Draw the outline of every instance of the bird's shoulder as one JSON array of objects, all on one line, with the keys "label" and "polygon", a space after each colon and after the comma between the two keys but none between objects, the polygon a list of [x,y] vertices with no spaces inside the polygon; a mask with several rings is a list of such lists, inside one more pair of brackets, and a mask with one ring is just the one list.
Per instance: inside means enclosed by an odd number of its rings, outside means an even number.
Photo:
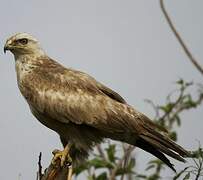
[{"label": "bird's shoulder", "polygon": [[63,89],[63,91],[68,93],[72,91],[78,91],[83,92],[82,94],[86,93],[91,94],[98,94],[110,97],[110,98],[122,103],[125,103],[125,100],[117,93],[111,89],[99,82],[94,78],[88,74],[84,72],[76,70],[71,68],[67,68],[50,58],[45,57],[47,58],[41,58],[41,60],[39,60],[38,68],[36,68],[31,76],[31,78],[35,78],[38,82],[38,84],[43,84],[43,86],[47,86],[47,89],[51,88],[55,88],[59,91]]}]

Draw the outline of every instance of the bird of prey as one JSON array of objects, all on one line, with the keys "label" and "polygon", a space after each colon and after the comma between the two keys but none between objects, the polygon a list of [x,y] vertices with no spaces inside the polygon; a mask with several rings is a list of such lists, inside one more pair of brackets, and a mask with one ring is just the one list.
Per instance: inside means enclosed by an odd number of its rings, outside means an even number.
[{"label": "bird of prey", "polygon": [[170,139],[165,133],[161,133],[162,129],[157,125],[151,121],[148,117],[136,110],[125,101],[120,95],[96,80],[86,73],[69,68],[66,68],[54,60],[49,57],[41,47],[37,39],[26,33],[18,33],[8,39],[4,47],[4,53],[8,50],[14,54],[18,86],[21,92],[28,104],[32,113],[41,123],[59,134],[62,144],[65,147],[63,151],[58,151],[55,155],[53,159],[61,159],[62,165],[68,155],[72,160],[73,165],[79,163],[88,157],[88,152],[97,144],[102,142],[104,138],[109,138],[113,140],[121,141],[140,148],[150,153],[158,158],[175,171],[176,170],[165,155],[172,157],[180,161],[185,162],[184,157],[189,157],[190,153]]}]

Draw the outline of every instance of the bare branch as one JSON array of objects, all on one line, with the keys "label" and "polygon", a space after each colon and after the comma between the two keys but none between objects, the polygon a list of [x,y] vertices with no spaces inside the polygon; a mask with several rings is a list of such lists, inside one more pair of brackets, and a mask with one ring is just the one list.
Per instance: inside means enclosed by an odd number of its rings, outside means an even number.
[{"label": "bare branch", "polygon": [[176,101],[174,102],[173,107],[172,109],[171,107],[171,110],[165,113],[160,119],[161,121],[165,119],[176,107],[182,99],[184,91],[182,88],[180,91],[180,93]]},{"label": "bare branch", "polygon": [[164,4],[164,0],[160,0],[160,6],[163,13],[172,31],[176,37],[182,47],[184,51],[188,57],[189,59],[201,74],[203,75],[203,68],[197,61],[193,56],[188,48],[184,42],[182,38],[178,32],[177,31],[173,23],[166,10]]},{"label": "bare branch", "polygon": [[37,180],[41,180],[42,178],[42,169],[41,160],[42,154],[40,151],[38,163],[38,167]]},{"label": "bare branch", "polygon": [[125,160],[130,154],[134,149],[136,147],[132,146],[129,145],[127,149],[124,153],[123,157],[121,158],[117,164],[117,167],[116,165],[114,169],[113,169],[109,179],[111,180],[115,180],[116,174],[119,168],[121,168],[123,163]]},{"label": "bare branch", "polygon": [[96,146],[97,150],[102,158],[106,161],[107,161],[107,159],[103,151],[103,149],[102,149],[100,144],[99,144]]},{"label": "bare branch", "polygon": [[67,180],[67,178],[69,173],[68,173],[70,169],[69,170],[69,166],[67,166],[61,167],[60,164],[60,160],[58,160],[56,161],[56,165],[54,165],[51,163],[48,168],[45,169],[44,173],[42,173],[42,168],[41,161],[42,153],[40,152],[38,163],[38,169],[37,176],[37,180]]},{"label": "bare branch", "polygon": [[[126,148],[126,144],[124,143],[123,143],[123,152],[125,153],[127,151],[131,151],[129,152],[128,152],[127,156],[124,154],[125,158],[124,157],[123,168],[125,169],[127,167],[128,163],[131,158],[131,154],[130,156],[131,152],[136,148],[133,146],[129,145],[128,144]],[[124,180],[124,175],[126,174],[122,174],[121,178],[120,179],[120,180]],[[129,175],[128,180],[131,176],[131,173],[130,176]]]}]

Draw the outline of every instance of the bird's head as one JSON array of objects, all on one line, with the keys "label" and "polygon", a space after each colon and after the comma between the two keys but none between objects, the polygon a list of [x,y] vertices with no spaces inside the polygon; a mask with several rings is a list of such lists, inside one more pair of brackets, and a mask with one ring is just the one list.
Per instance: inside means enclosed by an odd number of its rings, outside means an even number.
[{"label": "bird's head", "polygon": [[7,40],[4,47],[4,53],[9,50],[10,51],[15,55],[13,56],[17,56],[29,54],[39,54],[39,55],[44,53],[39,44],[39,43],[36,38],[27,33],[18,33],[12,36],[8,39]]}]

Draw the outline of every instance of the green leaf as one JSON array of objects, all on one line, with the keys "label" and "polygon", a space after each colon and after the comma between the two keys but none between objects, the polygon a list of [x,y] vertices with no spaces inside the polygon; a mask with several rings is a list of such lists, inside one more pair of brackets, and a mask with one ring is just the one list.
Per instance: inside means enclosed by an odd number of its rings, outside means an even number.
[{"label": "green leaf", "polygon": [[177,180],[189,167],[187,167],[185,168],[176,175],[173,179],[173,180]]},{"label": "green leaf", "polygon": [[125,174],[133,174],[135,173],[131,170],[133,169],[123,168],[119,168],[116,173],[116,177],[117,176]]},{"label": "green leaf", "polygon": [[195,102],[191,99],[190,99],[184,103],[187,107],[187,108],[196,107],[197,106],[196,102]]},{"label": "green leaf", "polygon": [[179,79],[179,80],[175,82],[178,84],[183,85],[184,84],[184,80],[183,79]]},{"label": "green leaf", "polygon": [[102,168],[107,168],[112,169],[114,167],[111,163],[106,161],[102,159],[96,158],[93,159],[89,161],[89,164],[92,168],[92,165],[95,169]]},{"label": "green leaf", "polygon": [[177,141],[177,133],[174,131],[170,133],[169,136],[172,140]]},{"label": "green leaf", "polygon": [[172,112],[171,111],[174,106],[174,103],[168,103],[168,104],[164,106],[160,106],[160,109],[164,111],[166,113]]},{"label": "green leaf", "polygon": [[149,164],[162,164],[163,162],[161,160],[157,159],[153,160],[152,160],[147,163]]},{"label": "green leaf", "polygon": [[181,126],[181,120],[179,116],[178,115],[174,115],[176,116],[174,117],[176,121],[178,126]]},{"label": "green leaf", "polygon": [[130,161],[126,167],[119,168],[116,173],[117,177],[118,175],[129,174],[134,174],[133,168],[134,169],[136,163],[135,158],[131,158]]},{"label": "green leaf", "polygon": [[196,158],[203,158],[203,151],[201,147],[199,147],[198,150],[194,151],[191,152],[191,157]]},{"label": "green leaf", "polygon": [[145,175],[139,174],[135,176],[140,179],[140,178],[143,179],[147,179],[147,176]]},{"label": "green leaf", "polygon": [[84,171],[88,169],[89,169],[88,163],[84,164],[83,164],[79,166],[74,169],[75,175],[77,176]]},{"label": "green leaf", "polygon": [[183,179],[184,180],[188,180],[190,177],[190,173],[189,171]]},{"label": "green leaf", "polygon": [[136,163],[136,162],[135,158],[131,158],[129,163],[127,167],[127,169],[133,169],[135,167]]},{"label": "green leaf", "polygon": [[148,180],[159,180],[160,178],[159,174],[156,173],[148,177]]},{"label": "green leaf", "polygon": [[95,177],[91,176],[86,177],[89,179],[87,180],[94,180],[94,178]]},{"label": "green leaf", "polygon": [[185,85],[187,87],[193,85],[193,82],[186,82]]},{"label": "green leaf", "polygon": [[104,172],[103,173],[99,175],[96,179],[97,180],[107,180],[107,174],[108,173]]},{"label": "green leaf", "polygon": [[107,154],[109,161],[115,163],[116,157],[115,159],[116,149],[116,145],[114,144],[110,144],[108,148],[106,148]]},{"label": "green leaf", "polygon": [[145,170],[147,171],[153,168],[155,168],[155,165],[153,164],[149,165]]}]

